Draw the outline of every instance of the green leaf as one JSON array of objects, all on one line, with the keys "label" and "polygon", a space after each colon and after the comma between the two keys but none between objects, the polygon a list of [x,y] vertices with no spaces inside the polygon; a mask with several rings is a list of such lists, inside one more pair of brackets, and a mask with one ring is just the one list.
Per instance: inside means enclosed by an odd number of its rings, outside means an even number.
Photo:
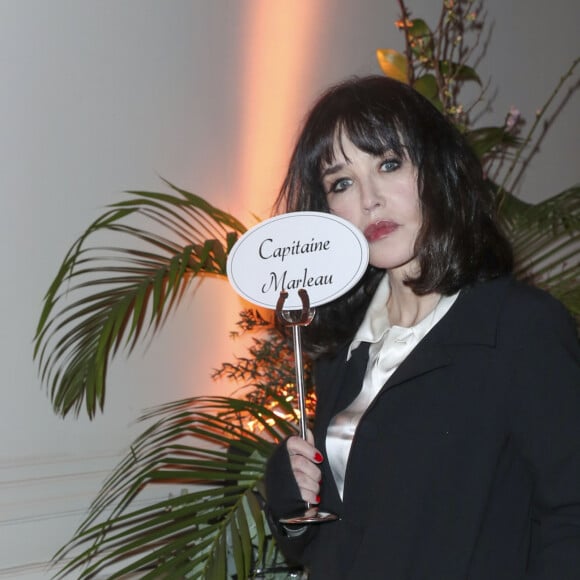
[{"label": "green leaf", "polygon": [[418,56],[423,56],[429,59],[431,59],[433,52],[433,34],[426,22],[422,19],[411,19],[411,26],[406,28],[406,32],[411,50]]},{"label": "green leaf", "polygon": [[474,81],[481,85],[481,80],[475,69],[469,66],[448,61],[439,61],[438,65],[440,73],[443,77],[457,81]]},{"label": "green leaf", "polygon": [[423,96],[432,101],[438,97],[438,87],[436,79],[434,75],[427,73],[416,79],[413,85],[413,88],[423,95]]}]

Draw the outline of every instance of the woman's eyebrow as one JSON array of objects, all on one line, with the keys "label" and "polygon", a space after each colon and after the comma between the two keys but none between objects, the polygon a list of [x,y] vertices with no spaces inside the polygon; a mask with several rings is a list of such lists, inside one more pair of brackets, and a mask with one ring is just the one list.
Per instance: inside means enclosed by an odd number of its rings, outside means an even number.
[{"label": "woman's eyebrow", "polygon": [[324,170],[322,171],[321,175],[321,179],[323,179],[329,175],[335,174],[336,173],[344,169],[345,165],[344,163],[339,163],[328,167]]}]

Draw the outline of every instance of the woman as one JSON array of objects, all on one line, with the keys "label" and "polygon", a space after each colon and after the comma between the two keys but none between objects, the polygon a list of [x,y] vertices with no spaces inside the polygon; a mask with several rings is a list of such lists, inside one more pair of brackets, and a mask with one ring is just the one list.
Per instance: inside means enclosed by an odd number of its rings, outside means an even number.
[{"label": "woman", "polygon": [[[296,146],[277,206],[284,211],[318,210],[344,217],[364,232],[370,247],[370,266],[359,286],[338,300],[321,308],[303,338],[314,358],[318,403],[313,437],[307,442],[293,436],[277,448],[269,462],[266,477],[269,511],[279,543],[290,560],[306,565],[312,579],[465,580],[580,579],[580,351],[573,322],[556,299],[511,277],[512,259],[511,247],[495,222],[493,200],[483,178],[480,164],[459,132],[424,98],[407,86],[382,76],[350,80],[326,92],[310,112]],[[306,526],[283,526],[278,519],[304,510],[305,501],[338,515],[338,521]]]}]

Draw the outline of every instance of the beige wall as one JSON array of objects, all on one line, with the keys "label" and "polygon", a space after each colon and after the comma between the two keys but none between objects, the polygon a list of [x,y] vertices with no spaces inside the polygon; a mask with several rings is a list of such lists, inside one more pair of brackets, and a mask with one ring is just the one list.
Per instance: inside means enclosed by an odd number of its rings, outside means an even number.
[{"label": "beige wall", "polygon": [[[208,378],[212,368],[242,347],[227,341],[240,305],[225,283],[207,281],[146,351],[138,349],[129,361],[120,360],[112,366],[106,412],[93,421],[55,418],[32,363],[32,339],[42,297],[69,245],[108,203],[119,200],[123,189],[163,189],[158,175],[202,195],[251,224],[251,212],[266,216],[298,125],[313,97],[324,87],[348,75],[378,72],[373,53],[377,47],[402,47],[402,39],[393,25],[397,12],[395,0],[125,0],[0,0],[0,182],[3,282],[1,292],[2,323],[0,358],[3,371],[2,400],[0,407],[0,578],[49,578],[44,566],[54,551],[70,537],[101,482],[142,426],[134,424],[142,409],[184,396],[229,391],[229,386],[214,386]],[[530,118],[579,49],[576,29],[580,14],[578,2],[557,0],[548,5],[538,0],[490,0],[485,3],[494,27],[491,46],[479,69],[485,76],[492,75],[491,92],[498,92],[489,120],[498,122],[512,103]],[[551,133],[526,183],[529,199],[539,199],[579,180],[577,143],[579,106],[577,95]],[[429,0],[408,2],[417,16],[433,17],[438,4]]]}]

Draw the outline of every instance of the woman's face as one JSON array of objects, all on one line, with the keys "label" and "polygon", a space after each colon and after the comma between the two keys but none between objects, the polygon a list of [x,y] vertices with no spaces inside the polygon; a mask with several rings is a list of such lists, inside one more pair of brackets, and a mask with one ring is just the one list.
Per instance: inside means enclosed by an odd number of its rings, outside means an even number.
[{"label": "woman's face", "polygon": [[422,222],[417,183],[417,171],[407,157],[401,158],[391,151],[387,151],[381,156],[370,155],[357,148],[347,137],[343,136],[341,145],[335,142],[335,156],[332,164],[322,168],[322,179],[331,213],[348,220],[362,231],[369,243],[371,265],[389,270],[391,274],[414,275],[418,274],[414,247]]}]

